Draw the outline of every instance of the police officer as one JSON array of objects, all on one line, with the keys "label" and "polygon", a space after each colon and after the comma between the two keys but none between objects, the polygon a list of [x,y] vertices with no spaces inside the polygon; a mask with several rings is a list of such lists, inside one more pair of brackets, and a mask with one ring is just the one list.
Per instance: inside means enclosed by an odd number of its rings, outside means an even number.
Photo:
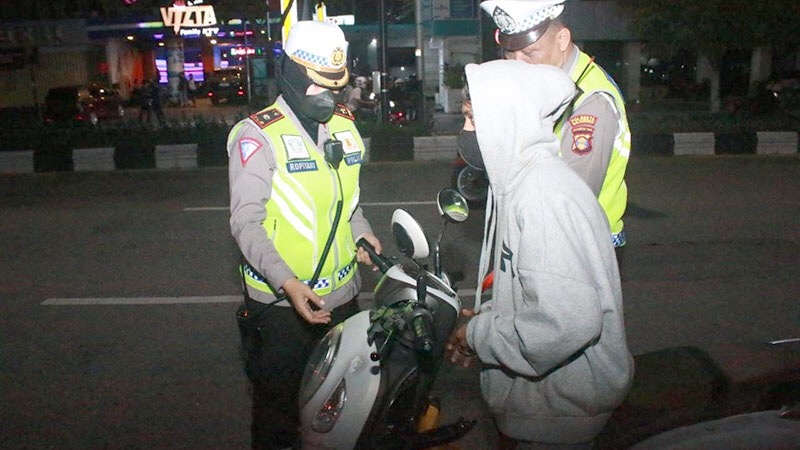
[{"label": "police officer", "polygon": [[497,28],[495,38],[507,59],[514,59],[533,64],[547,64],[561,68],[569,74],[578,87],[579,93],[571,107],[557,124],[555,130],[561,141],[561,156],[586,182],[595,194],[607,216],[619,265],[622,261],[622,249],[626,242],[623,218],[627,203],[627,188],[624,178],[630,153],[631,139],[623,97],[617,85],[609,75],[572,41],[571,31],[560,19],[566,0],[488,0],[481,3],[481,8],[491,16]]},{"label": "police officer", "polygon": [[348,83],[347,55],[348,43],[338,26],[314,21],[300,21],[293,25],[285,42],[284,53],[277,63],[276,78],[281,94],[272,105],[237,123],[228,135],[231,230],[244,258],[241,271],[245,292],[246,315],[251,326],[243,335],[246,354],[245,369],[253,385],[252,449],[291,448],[298,440],[298,392],[304,366],[313,346],[330,327],[357,312],[356,297],[361,285],[356,262],[372,264],[366,252],[356,249],[355,241],[364,236],[379,252],[381,248],[359,206],[359,174],[364,153],[364,145],[349,109],[336,102],[336,93]]}]

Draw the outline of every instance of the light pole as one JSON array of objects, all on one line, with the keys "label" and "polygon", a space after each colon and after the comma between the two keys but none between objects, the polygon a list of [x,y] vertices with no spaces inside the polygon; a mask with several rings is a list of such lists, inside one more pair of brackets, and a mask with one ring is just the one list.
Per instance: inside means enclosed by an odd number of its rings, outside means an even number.
[{"label": "light pole", "polygon": [[416,79],[419,97],[417,111],[417,117],[424,125],[426,122],[426,111],[424,87],[424,56],[425,58],[422,21],[422,0],[415,0],[415,37],[416,47],[415,51],[416,63]]},{"label": "light pole", "polygon": [[380,120],[383,124],[388,122],[388,110],[389,103],[387,82],[388,78],[387,73],[388,69],[387,60],[387,38],[385,4],[385,0],[381,0],[379,9],[380,17],[379,27],[380,29],[380,112]]}]

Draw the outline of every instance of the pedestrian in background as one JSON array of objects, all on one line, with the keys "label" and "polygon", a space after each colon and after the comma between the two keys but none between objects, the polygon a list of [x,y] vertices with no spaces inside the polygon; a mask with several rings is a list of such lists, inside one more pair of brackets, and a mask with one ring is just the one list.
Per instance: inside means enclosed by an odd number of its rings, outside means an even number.
[{"label": "pedestrian in background", "polygon": [[187,84],[189,101],[190,101],[193,107],[196,107],[196,102],[197,86],[192,73],[188,78]]},{"label": "pedestrian in background", "polygon": [[178,103],[180,107],[184,107],[188,106],[189,101],[188,100],[188,81],[186,77],[184,72],[180,72],[178,76]]},{"label": "pedestrian in background", "polygon": [[355,116],[358,119],[363,120],[372,115],[376,102],[369,99],[367,90],[368,82],[367,78],[363,76],[357,76],[354,82],[354,86],[345,90],[345,104]]}]

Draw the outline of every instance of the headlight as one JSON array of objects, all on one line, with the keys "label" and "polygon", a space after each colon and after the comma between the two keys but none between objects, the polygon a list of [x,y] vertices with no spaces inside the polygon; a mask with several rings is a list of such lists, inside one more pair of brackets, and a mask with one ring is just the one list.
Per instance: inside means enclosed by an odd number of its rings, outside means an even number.
[{"label": "headlight", "polygon": [[302,408],[310,400],[325,380],[336,357],[339,347],[344,323],[340,323],[329,331],[317,345],[310,356],[306,365],[302,379],[299,401]]},{"label": "headlight", "polygon": [[335,389],[318,411],[311,425],[313,431],[319,433],[327,433],[333,428],[337,421],[344,406],[346,399],[346,386],[345,379],[342,379]]}]

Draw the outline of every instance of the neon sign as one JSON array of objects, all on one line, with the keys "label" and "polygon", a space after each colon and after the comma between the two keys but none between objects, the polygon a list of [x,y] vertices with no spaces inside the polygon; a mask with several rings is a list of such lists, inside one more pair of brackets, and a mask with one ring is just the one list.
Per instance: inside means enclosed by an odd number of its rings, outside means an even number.
[{"label": "neon sign", "polygon": [[249,47],[243,48],[239,47],[241,48],[232,48],[229,53],[233,56],[239,56],[254,55],[257,53],[255,48]]},{"label": "neon sign", "polygon": [[[214,26],[217,22],[213,6],[209,5],[203,5],[203,0],[189,1],[184,1],[178,0],[170,7],[161,7],[160,10],[164,26],[173,28],[175,34],[181,34],[181,28],[202,28]],[[205,35],[210,35],[211,31],[202,33]],[[199,32],[195,35],[201,34]]]}]

